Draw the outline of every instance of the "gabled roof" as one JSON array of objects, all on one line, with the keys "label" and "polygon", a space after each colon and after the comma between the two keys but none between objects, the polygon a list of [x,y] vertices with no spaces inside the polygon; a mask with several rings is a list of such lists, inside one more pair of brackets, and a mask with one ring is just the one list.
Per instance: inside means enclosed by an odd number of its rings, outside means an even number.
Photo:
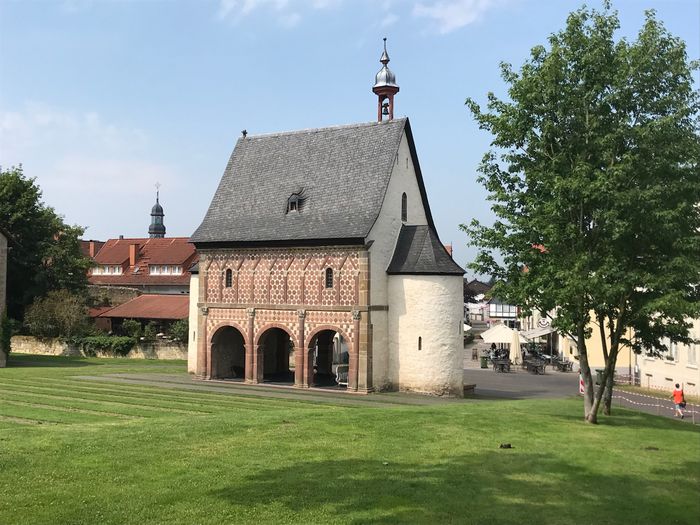
[{"label": "gabled roof", "polygon": [[[380,211],[402,137],[406,132],[428,221],[433,225],[408,119],[386,121],[239,138],[220,183],[203,221],[190,239],[200,247],[211,243],[241,244],[288,243],[301,244],[313,241],[362,242],[371,229]],[[295,193],[301,197],[300,210],[287,212],[287,201]]]},{"label": "gabled roof", "polygon": [[[100,265],[117,265],[122,267],[122,274],[111,274],[103,275],[91,273],[88,278],[90,284],[98,285],[131,286],[147,285],[160,286],[174,285],[179,286],[187,286],[190,278],[189,269],[198,259],[198,255],[194,246],[187,238],[177,238],[131,238],[109,239],[94,257],[95,262]],[[181,275],[151,275],[149,271],[149,265],[167,265],[180,266],[182,270]],[[131,245],[137,245],[136,262],[134,267],[129,266],[129,251]]]},{"label": "gabled roof", "polygon": [[463,275],[465,272],[449,255],[432,228],[427,225],[410,226],[402,225],[392,259],[387,270],[387,274],[421,274],[444,275]]},{"label": "gabled roof", "polygon": [[188,295],[141,295],[127,302],[102,312],[94,312],[94,317],[113,318],[154,319],[184,319],[188,317],[189,299]]}]

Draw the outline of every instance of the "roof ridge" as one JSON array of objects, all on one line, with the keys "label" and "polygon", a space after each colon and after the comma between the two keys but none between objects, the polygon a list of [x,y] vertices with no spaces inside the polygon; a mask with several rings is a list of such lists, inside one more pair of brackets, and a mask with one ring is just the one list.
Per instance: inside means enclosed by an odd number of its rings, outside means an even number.
[{"label": "roof ridge", "polygon": [[[245,138],[245,140],[250,140],[262,138],[269,138],[299,134],[310,133],[348,129],[374,126],[387,125],[396,122],[403,122],[407,120],[407,117],[402,117],[394,119],[380,122],[374,121],[359,123],[346,124],[314,128],[304,128],[297,130],[293,130],[278,132],[265,133],[253,135],[248,134]],[[243,138],[239,138],[239,140],[243,140]]]}]

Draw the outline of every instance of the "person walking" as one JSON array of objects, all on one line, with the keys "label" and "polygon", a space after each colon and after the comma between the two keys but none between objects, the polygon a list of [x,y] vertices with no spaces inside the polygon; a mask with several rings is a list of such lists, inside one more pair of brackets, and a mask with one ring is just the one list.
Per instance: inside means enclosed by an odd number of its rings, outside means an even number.
[{"label": "person walking", "polygon": [[684,414],[683,410],[686,405],[686,403],[683,390],[677,382],[672,393],[672,396],[675,406],[676,415],[680,416],[681,420],[684,418]]}]

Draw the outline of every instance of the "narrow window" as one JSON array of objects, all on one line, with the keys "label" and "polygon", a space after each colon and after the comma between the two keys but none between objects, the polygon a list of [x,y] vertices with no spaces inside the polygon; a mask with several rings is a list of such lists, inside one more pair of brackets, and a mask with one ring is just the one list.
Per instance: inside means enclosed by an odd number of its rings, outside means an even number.
[{"label": "narrow window", "polygon": [[418,349],[419,351],[422,350],[422,337],[419,337],[418,340]]},{"label": "narrow window", "polygon": [[333,287],[333,271],[330,267],[325,270],[325,288],[330,289],[334,288]]},{"label": "narrow window", "polygon": [[404,223],[405,222],[407,221],[407,196],[405,192],[402,194],[401,203],[401,219]]},{"label": "narrow window", "polygon": [[225,273],[225,286],[229,289],[232,285],[232,271],[231,269],[227,269]]}]

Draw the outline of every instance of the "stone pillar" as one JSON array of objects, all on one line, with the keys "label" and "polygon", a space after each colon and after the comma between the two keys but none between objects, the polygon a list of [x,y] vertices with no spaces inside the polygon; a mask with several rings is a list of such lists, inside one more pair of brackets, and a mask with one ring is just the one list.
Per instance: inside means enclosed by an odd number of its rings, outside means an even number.
[{"label": "stone pillar", "polygon": [[306,310],[302,309],[297,310],[298,318],[298,330],[297,339],[298,343],[294,350],[295,358],[295,371],[294,386],[297,388],[303,388],[305,385],[305,354],[307,354],[305,336],[305,322]]},{"label": "stone pillar", "polygon": [[250,308],[246,310],[248,314],[247,337],[248,342],[245,346],[245,383],[254,383],[255,374],[254,373],[254,361],[255,347],[254,340],[255,332],[254,334],[255,308]]},{"label": "stone pillar", "polygon": [[359,360],[360,338],[360,328],[361,312],[357,310],[352,311],[353,321],[353,330],[352,349],[349,361],[348,382],[348,391],[358,391],[358,376]]},{"label": "stone pillar", "polygon": [[264,379],[264,358],[263,353],[264,345],[256,345],[254,355],[254,363],[253,365],[255,381],[257,383],[262,383]]},{"label": "stone pillar", "polygon": [[201,307],[198,317],[198,334],[199,338],[197,342],[197,360],[196,373],[195,377],[198,379],[205,379],[208,371],[208,362],[207,355],[209,350],[208,345],[207,323],[208,309],[207,307]]}]

